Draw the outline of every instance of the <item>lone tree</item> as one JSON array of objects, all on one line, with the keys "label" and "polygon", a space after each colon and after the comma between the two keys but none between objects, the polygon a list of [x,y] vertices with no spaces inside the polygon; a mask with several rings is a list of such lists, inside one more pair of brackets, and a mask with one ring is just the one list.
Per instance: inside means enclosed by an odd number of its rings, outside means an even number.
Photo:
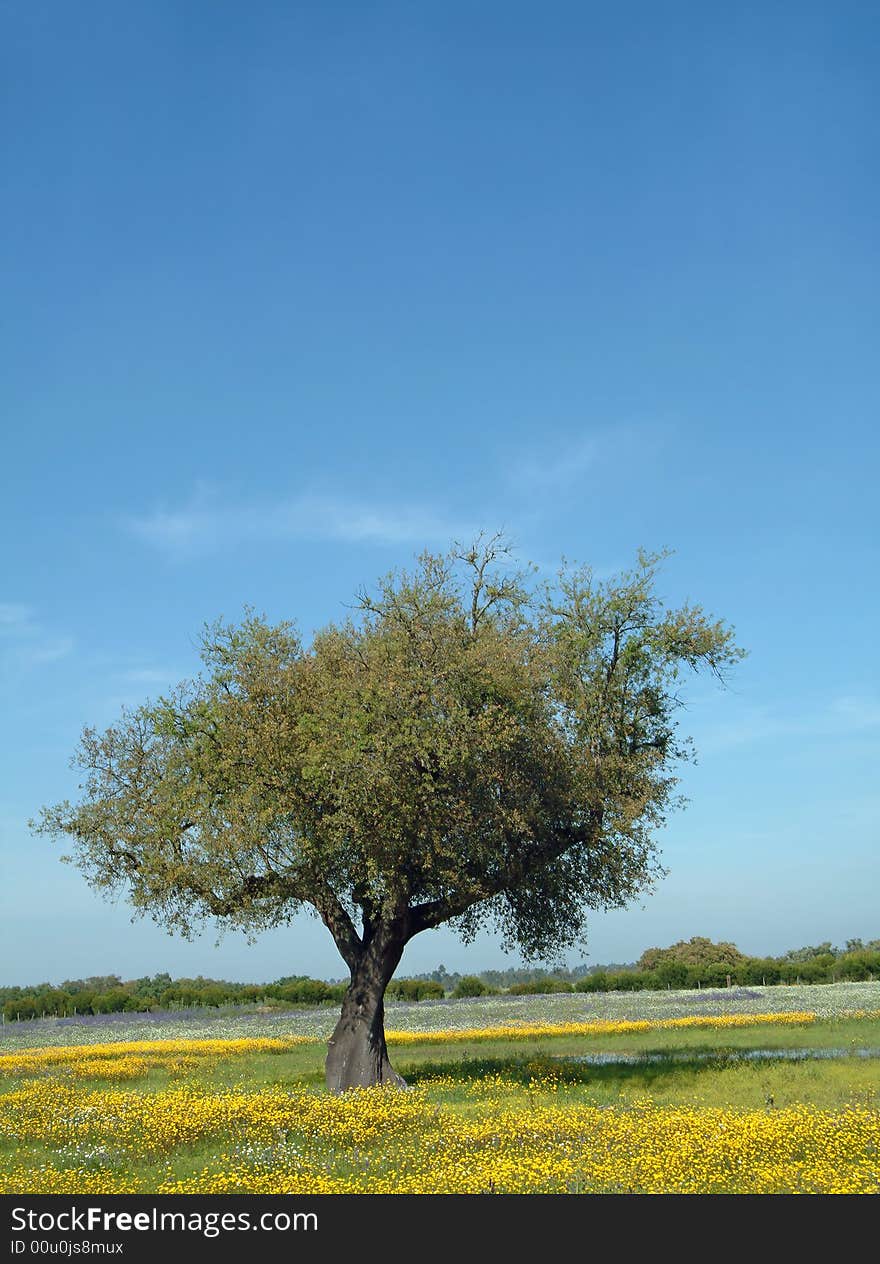
[{"label": "lone tree", "polygon": [[551,585],[509,568],[509,547],[497,536],[442,556],[424,553],[411,573],[394,573],[358,598],[353,618],[320,631],[307,646],[288,622],[273,626],[250,611],[240,624],[207,627],[201,649],[206,672],[153,703],[128,712],[103,733],[87,727],[72,763],[84,774],[82,802],[44,808],[35,832],[72,838],[76,861],[93,887],[126,891],[135,910],[186,936],[202,918],[254,933],[288,921],[306,905],[325,922],[352,976],[325,1061],[329,1089],[401,1081],[389,1063],[384,1030],[384,994],[409,940],[449,921],[467,941],[487,923],[530,958],[548,957],[582,938],[587,911],[624,906],[662,874],[653,837],[675,800],[673,767],[691,748],[676,733],[679,679],[687,669],[708,668],[719,680],[742,656],[730,629],[693,606],[665,610],[653,591],[660,555],[640,553],[634,570],[603,582],[586,569],[564,567]]}]

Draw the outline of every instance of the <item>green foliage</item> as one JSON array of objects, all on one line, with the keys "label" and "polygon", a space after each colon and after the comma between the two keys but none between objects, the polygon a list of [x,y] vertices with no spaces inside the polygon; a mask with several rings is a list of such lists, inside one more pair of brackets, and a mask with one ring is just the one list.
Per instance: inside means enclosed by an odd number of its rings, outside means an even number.
[{"label": "green foliage", "polygon": [[415,1001],[443,999],[445,995],[445,988],[439,983],[432,980],[402,978],[392,979],[386,990],[386,997],[391,1000],[408,1001]]},{"label": "green foliage", "polygon": [[482,996],[488,994],[491,989],[477,976],[470,975],[461,977],[458,982],[453,992],[453,996],[457,998],[469,998]]},{"label": "green foliage", "polygon": [[574,985],[574,990],[578,992],[602,992],[611,990],[608,983],[608,976],[604,970],[598,970],[577,980]]},{"label": "green foliage", "polygon": [[815,946],[807,946],[794,950],[789,950],[784,959],[793,963],[804,963],[822,957],[833,957],[837,952],[829,940]]},{"label": "green foliage", "polygon": [[341,1000],[345,987],[340,984],[331,984],[305,977],[281,979],[276,983],[266,986],[263,990],[264,998],[276,999],[294,1004],[317,1005],[325,1002]]},{"label": "green foliage", "polygon": [[[573,989],[582,992],[626,991],[630,990],[715,988],[724,987],[728,984],[741,986],[850,981],[867,981],[880,977],[880,951],[864,950],[840,954],[828,953],[802,961],[792,961],[790,953],[781,958],[755,958],[744,956],[734,949],[740,959],[735,964],[730,960],[731,954],[726,952],[727,960],[707,961],[699,965],[686,965],[682,962],[661,958],[656,968],[633,971],[598,970],[576,981]],[[641,960],[654,960],[657,950],[648,950]],[[729,950],[733,945],[718,945]]]},{"label": "green foliage", "polygon": [[677,965],[687,967],[714,966],[720,964],[735,967],[741,964],[746,958],[733,944],[725,942],[715,943],[704,937],[693,937],[686,941],[680,941],[665,949],[651,948],[644,952],[638,962],[638,968],[645,971],[653,971],[664,965]]},{"label": "green foliage", "polygon": [[204,674],[122,717],[103,733],[87,727],[73,762],[83,775],[82,800],[44,809],[36,832],[71,840],[76,861],[90,883],[103,892],[125,891],[135,910],[186,936],[205,918],[254,933],[288,921],[305,905],[321,916],[352,972],[376,943],[391,945],[382,961],[395,963],[414,934],[450,921],[467,941],[488,924],[529,957],[546,957],[580,940],[589,910],[623,907],[661,874],[654,839],[674,801],[675,767],[691,750],[676,730],[684,675],[704,667],[719,678],[743,657],[730,629],[692,605],[666,610],[653,590],[662,555],[639,554],[634,570],[600,581],[587,569],[563,568],[556,583],[539,586],[527,575],[504,569],[508,548],[497,538],[441,556],[423,553],[414,572],[386,576],[373,595],[361,592],[354,617],[318,632],[307,646],[290,623],[271,624],[249,611],[239,625],[212,624],[202,638]]},{"label": "green foliage", "polygon": [[[550,969],[534,965],[496,969],[486,969],[478,972],[478,977],[492,989],[496,991],[510,991],[516,984],[527,983],[541,983],[549,979],[560,980],[572,984],[588,972],[590,968],[582,964],[571,969],[556,964]],[[444,966],[439,970],[416,978],[442,979],[446,992],[452,992],[461,975],[447,972]]]},{"label": "green foliage", "polygon": [[154,977],[123,982],[116,976],[84,980],[68,980],[57,989],[46,983],[30,988],[12,987],[0,988],[3,1017],[6,1022],[47,1016],[68,1017],[75,1015],[104,1014],[121,1012],[140,1013],[201,1007],[222,1007],[254,1004],[313,1005],[341,1001],[346,985],[299,976],[265,984],[247,984],[202,978],[172,980],[169,974],[158,974]]},{"label": "green foliage", "polygon": [[538,994],[569,993],[574,990],[572,983],[564,979],[548,976],[543,978],[516,983],[510,986],[509,990],[510,994],[531,995]]}]

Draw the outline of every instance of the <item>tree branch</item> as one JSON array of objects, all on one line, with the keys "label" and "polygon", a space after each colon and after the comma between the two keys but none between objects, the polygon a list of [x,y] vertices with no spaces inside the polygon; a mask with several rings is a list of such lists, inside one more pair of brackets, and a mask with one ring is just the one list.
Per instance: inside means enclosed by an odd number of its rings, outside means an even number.
[{"label": "tree branch", "polygon": [[556,860],[573,847],[593,843],[601,830],[603,813],[600,808],[590,812],[590,825],[584,830],[562,831],[551,841],[524,855],[514,857],[478,890],[424,902],[409,909],[406,920],[407,939],[424,930],[434,928],[453,918],[461,915],[474,905],[522,883],[530,875]]},{"label": "tree branch", "polygon": [[339,952],[351,970],[355,967],[363,954],[364,944],[349,915],[329,885],[324,884],[318,893],[310,897],[311,902],[333,937]]}]

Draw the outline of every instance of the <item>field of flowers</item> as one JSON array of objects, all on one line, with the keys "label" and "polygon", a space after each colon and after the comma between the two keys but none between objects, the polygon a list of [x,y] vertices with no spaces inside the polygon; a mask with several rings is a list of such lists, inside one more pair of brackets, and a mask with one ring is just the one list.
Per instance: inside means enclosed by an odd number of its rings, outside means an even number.
[{"label": "field of flowers", "polygon": [[[389,1006],[389,1042],[412,1087],[327,1095],[319,1084],[324,1034],[289,1028],[304,1015],[256,1016],[258,1026],[215,1019],[210,1036],[201,1022],[67,1024],[63,1040],[34,1039],[36,1022],[5,1028],[0,1073],[0,1193],[444,1193],[735,1192],[880,1193],[880,1061],[855,1059],[856,1043],[880,1046],[880,985],[839,985],[834,1016],[815,1012],[804,992],[828,993],[832,988],[772,989],[772,1001],[789,992],[801,1004],[769,1008],[767,993],[715,995],[714,1014],[667,993],[645,1014],[644,994],[628,997],[624,1013],[605,997],[518,997],[433,1006],[421,1029],[402,1020],[428,1006]],[[803,1048],[825,1031],[842,1060],[798,1066],[724,1065],[721,1050],[748,1039],[759,1049],[773,1037]],[[578,1051],[616,1049],[637,1037],[670,1052],[669,1066],[646,1064],[613,1069],[578,1064]],[[679,1066],[670,1055],[690,1049],[695,1060]],[[717,1063],[697,1064],[707,1053],[718,1049]]]},{"label": "field of flowers", "polygon": [[[880,981],[838,984],[736,988],[721,990],[578,994],[518,995],[386,1004],[386,1026],[390,1029],[421,1032],[598,1021],[655,1021],[699,1015],[809,1012],[821,1020],[857,1011],[880,1011]],[[148,1014],[113,1014],[9,1023],[0,1026],[0,1051],[35,1046],[163,1039],[230,1039],[295,1035],[327,1040],[338,1018],[338,1007],[332,1005],[279,1012],[194,1010]]]},{"label": "field of flowers", "polygon": [[[299,1046],[322,1044],[314,1037],[288,1036],[280,1038],[182,1039],[119,1041],[73,1045],[23,1047],[17,1051],[0,1054],[0,1075],[9,1077],[64,1073],[80,1078],[134,1079],[154,1068],[176,1073],[238,1055],[267,1053],[279,1055]],[[766,1026],[782,1027],[809,1026],[817,1020],[811,1012],[787,1013],[745,1015],[687,1016],[683,1018],[659,1020],[597,1020],[580,1023],[537,1023],[477,1028],[452,1028],[429,1032],[388,1030],[387,1041],[390,1046],[464,1044],[502,1040],[517,1041],[566,1036],[595,1037],[679,1030],[725,1031]],[[856,1011],[851,1017],[880,1017],[867,1011]]]},{"label": "field of flowers", "polygon": [[[539,1072],[527,1085],[499,1076],[469,1082],[450,1076],[410,1090],[364,1090],[341,1097],[279,1088],[212,1092],[184,1084],[151,1094],[118,1089],[83,1090],[75,1084],[36,1080],[5,1096],[0,1138],[32,1153],[29,1163],[11,1154],[0,1173],[0,1193],[67,1193],[158,1192],[162,1193],[553,1192],[880,1192],[880,1110],[855,1103],[834,1112],[804,1105],[772,1110],[734,1110],[660,1106],[648,1099],[632,1100],[612,1109],[559,1099],[559,1079]],[[465,1093],[465,1109],[443,1099]]]}]

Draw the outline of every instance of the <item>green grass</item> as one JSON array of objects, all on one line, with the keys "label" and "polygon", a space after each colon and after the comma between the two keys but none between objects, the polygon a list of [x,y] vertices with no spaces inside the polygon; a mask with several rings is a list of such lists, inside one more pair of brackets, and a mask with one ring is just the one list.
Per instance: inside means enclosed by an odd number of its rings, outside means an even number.
[{"label": "green grass", "polygon": [[[852,1103],[880,1107],[880,1072],[875,1064],[857,1059],[820,1063],[782,1063],[760,1062],[730,1065],[698,1061],[626,1066],[587,1066],[536,1057],[462,1059],[459,1063],[442,1062],[400,1067],[409,1083],[422,1085],[439,1101],[468,1108],[474,1097],[466,1082],[448,1089],[440,1077],[452,1076],[472,1084],[496,1075],[518,1083],[521,1091],[511,1093],[511,1101],[518,1097],[524,1105],[542,1101],[579,1102],[599,1106],[619,1105],[648,1096],[658,1105],[723,1107],[741,1110],[809,1103],[828,1110]],[[549,1070],[558,1075],[558,1088],[551,1092],[530,1086]]]},{"label": "green grass", "polygon": [[[726,1030],[723,1035],[695,1029],[590,1037],[545,1037],[514,1045],[500,1040],[462,1044],[409,1046],[392,1059],[407,1082],[431,1088],[432,1081],[449,1076],[472,1083],[496,1075],[522,1083],[526,1099],[528,1083],[550,1069],[559,1077],[558,1100],[574,1100],[605,1106],[646,1095],[663,1105],[723,1106],[744,1109],[808,1102],[827,1109],[853,1102],[880,1106],[880,1061],[855,1058],[801,1062],[757,1061],[726,1063],[725,1053],[753,1050],[880,1048],[880,1020],[836,1019],[793,1027],[768,1026]],[[584,1053],[654,1054],[670,1060],[618,1065],[595,1065],[566,1061]],[[445,1090],[439,1087],[438,1100],[464,1104],[468,1099],[467,1089]]]}]

